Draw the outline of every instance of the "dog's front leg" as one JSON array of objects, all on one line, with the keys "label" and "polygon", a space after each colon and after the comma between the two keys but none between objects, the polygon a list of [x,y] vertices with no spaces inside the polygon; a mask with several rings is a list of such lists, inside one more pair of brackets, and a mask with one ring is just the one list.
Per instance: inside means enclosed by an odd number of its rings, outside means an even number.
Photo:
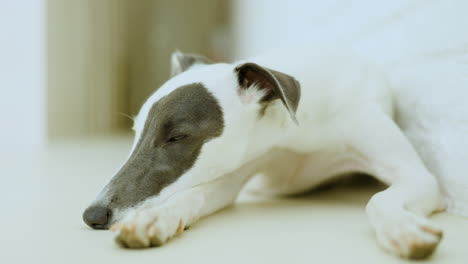
[{"label": "dog's front leg", "polygon": [[428,171],[407,139],[393,121],[383,113],[373,110],[362,115],[356,125],[360,129],[348,134],[353,145],[366,161],[368,166],[368,172],[385,182],[391,185],[388,189],[374,195],[368,203],[366,210],[371,223],[375,229],[378,241],[381,247],[390,252],[401,257],[417,259],[429,256],[436,248],[442,236],[442,231],[425,217],[430,214],[445,207],[435,177]]},{"label": "dog's front leg", "polygon": [[226,175],[211,182],[200,184],[186,190],[175,193],[162,203],[156,198],[150,199],[141,205],[127,213],[123,220],[115,224],[111,229],[116,232],[116,242],[124,247],[135,248],[141,248],[162,245],[172,237],[182,232],[199,218],[210,214],[231,204],[237,196],[245,181],[245,176],[234,173]]}]

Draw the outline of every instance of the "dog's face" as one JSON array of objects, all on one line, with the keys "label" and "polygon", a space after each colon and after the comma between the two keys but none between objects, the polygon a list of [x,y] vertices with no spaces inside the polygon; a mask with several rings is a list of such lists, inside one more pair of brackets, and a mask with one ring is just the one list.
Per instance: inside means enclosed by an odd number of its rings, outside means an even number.
[{"label": "dog's face", "polygon": [[298,105],[300,94],[299,84],[290,76],[276,72],[252,63],[238,65],[222,64],[212,64],[206,59],[200,56],[175,53],[172,58],[172,67],[173,77],[145,102],[134,122],[135,139],[130,155],[125,163],[83,215],[84,222],[96,229],[105,229],[122,217],[128,209],[142,204],[149,199],[160,203],[176,192],[211,181],[239,167],[244,162],[244,155],[250,143],[248,139],[250,134],[261,117],[267,104],[277,99],[281,100],[293,119]]}]

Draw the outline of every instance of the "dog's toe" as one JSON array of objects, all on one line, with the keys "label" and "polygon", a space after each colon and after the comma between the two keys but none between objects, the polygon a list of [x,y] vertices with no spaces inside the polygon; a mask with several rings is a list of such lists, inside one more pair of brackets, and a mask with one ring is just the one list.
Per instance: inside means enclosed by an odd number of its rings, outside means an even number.
[{"label": "dog's toe", "polygon": [[410,259],[424,259],[432,255],[436,248],[439,242],[440,241],[435,241],[437,242],[432,242],[428,243],[424,242],[414,242],[409,244],[409,248],[408,253],[405,257],[409,258]]},{"label": "dog's toe", "polygon": [[128,215],[123,221],[112,226],[111,231],[117,232],[115,239],[116,242],[123,247],[130,248],[143,248],[155,246],[160,246],[166,243],[172,237],[183,232],[185,226],[182,220],[173,217],[173,214],[170,214],[168,210],[160,210],[158,211],[143,211]]},{"label": "dog's toe", "polygon": [[442,238],[442,230],[432,224],[425,219],[414,216],[410,216],[401,221],[392,223],[387,223],[376,229],[379,244],[386,250],[396,255],[398,255],[404,258],[413,259],[423,259],[431,256],[436,249]]},{"label": "dog's toe", "polygon": [[119,232],[115,238],[116,242],[123,247],[128,248],[141,248],[148,247],[149,243],[139,237],[134,233],[130,230],[126,230],[124,229]]}]

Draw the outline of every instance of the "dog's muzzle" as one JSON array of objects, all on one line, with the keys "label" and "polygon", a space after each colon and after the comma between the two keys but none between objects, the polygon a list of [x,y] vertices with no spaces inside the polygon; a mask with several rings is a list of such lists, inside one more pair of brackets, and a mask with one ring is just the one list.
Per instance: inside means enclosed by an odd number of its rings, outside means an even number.
[{"label": "dog's muzzle", "polygon": [[99,206],[91,206],[86,209],[83,214],[83,219],[86,224],[94,229],[109,229],[108,225],[110,221],[112,215],[112,211],[109,209],[105,207]]}]

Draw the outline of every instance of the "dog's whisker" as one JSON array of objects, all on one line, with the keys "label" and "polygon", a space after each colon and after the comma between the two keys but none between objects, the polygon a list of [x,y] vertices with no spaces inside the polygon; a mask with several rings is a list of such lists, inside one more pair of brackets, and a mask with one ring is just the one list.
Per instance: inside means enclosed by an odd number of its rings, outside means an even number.
[{"label": "dog's whisker", "polygon": [[134,122],[135,121],[134,118],[129,115],[126,114],[121,112],[117,112],[117,113],[126,117],[127,117]]}]

